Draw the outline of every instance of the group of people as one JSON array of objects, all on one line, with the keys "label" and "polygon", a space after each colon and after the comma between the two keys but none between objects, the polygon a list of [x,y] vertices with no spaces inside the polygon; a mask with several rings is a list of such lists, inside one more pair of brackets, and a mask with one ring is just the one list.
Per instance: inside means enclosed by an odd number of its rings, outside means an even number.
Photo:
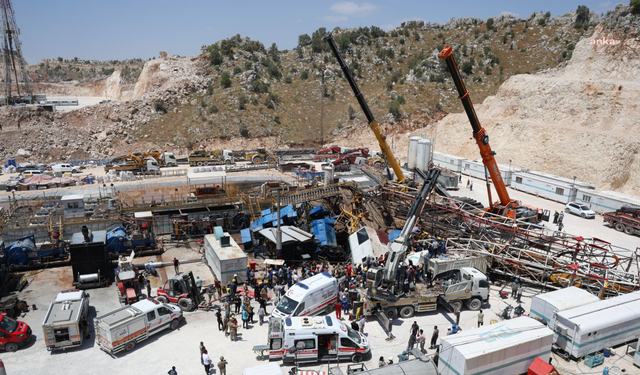
[{"label": "group of people", "polygon": [[[199,346],[201,363],[204,367],[205,373],[209,375],[213,361],[210,356],[207,349],[201,341]],[[225,359],[224,356],[220,356],[220,361],[216,364],[220,372],[219,375],[226,375],[226,367],[228,363]],[[169,372],[170,375],[176,375],[175,366],[172,368],[173,374]]]},{"label": "group of people", "polygon": [[554,214],[554,216],[553,223],[558,225],[558,231],[562,231],[564,226],[563,221],[564,217],[564,213],[565,212],[561,211],[560,212],[556,210]]}]

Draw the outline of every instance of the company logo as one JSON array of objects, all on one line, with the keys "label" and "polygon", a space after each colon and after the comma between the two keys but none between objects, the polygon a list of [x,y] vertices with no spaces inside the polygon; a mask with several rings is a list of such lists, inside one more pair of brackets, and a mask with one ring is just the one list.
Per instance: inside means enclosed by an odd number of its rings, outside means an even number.
[{"label": "company logo", "polygon": [[613,39],[607,39],[604,37],[600,38],[602,39],[591,39],[589,42],[590,45],[616,45],[616,41]]}]

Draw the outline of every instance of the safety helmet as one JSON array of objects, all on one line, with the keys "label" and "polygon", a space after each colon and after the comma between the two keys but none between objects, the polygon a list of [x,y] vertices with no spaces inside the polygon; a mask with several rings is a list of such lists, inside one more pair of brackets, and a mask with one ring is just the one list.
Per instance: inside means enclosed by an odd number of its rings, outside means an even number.
[{"label": "safety helmet", "polygon": [[248,268],[250,268],[250,265],[245,266]]},{"label": "safety helmet", "polygon": [[456,324],[452,324],[452,327],[455,328],[456,326]]}]

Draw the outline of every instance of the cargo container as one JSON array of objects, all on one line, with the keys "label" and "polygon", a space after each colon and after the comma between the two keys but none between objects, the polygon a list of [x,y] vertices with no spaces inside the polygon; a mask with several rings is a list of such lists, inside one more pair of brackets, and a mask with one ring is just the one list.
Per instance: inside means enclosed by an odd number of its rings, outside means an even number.
[{"label": "cargo container", "polygon": [[439,356],[438,370],[441,375],[463,375],[480,374],[487,375],[520,374],[527,373],[529,367],[538,356],[545,361],[549,360],[553,337],[553,333],[541,323],[529,317],[521,317],[443,337],[441,341],[441,348]]},{"label": "cargo container", "polygon": [[569,356],[578,359],[587,354],[592,353],[636,339],[640,334],[640,292],[633,292],[557,313],[554,328],[554,336],[555,344],[559,347]]},{"label": "cargo container", "polygon": [[462,166],[463,162],[467,160],[466,158],[458,157],[459,156],[450,155],[439,152],[433,151],[433,159],[432,161],[435,166],[453,171],[453,172],[460,173],[462,172]]},{"label": "cargo container", "polygon": [[573,286],[566,288],[534,296],[532,300],[530,311],[531,316],[543,320],[552,330],[555,323],[555,317],[556,313],[599,301],[601,299],[585,290]]},{"label": "cargo container", "polygon": [[[465,160],[461,162],[462,168],[461,173],[472,177],[484,180],[485,178],[485,166],[481,160],[472,161],[474,160]],[[497,164],[504,183],[506,186],[510,186],[513,172],[513,168],[508,165]],[[488,171],[486,175],[490,177]]]},{"label": "cargo container", "polygon": [[205,257],[207,263],[213,273],[223,284],[227,284],[231,282],[236,273],[238,276],[238,282],[244,281],[246,268],[248,264],[247,256],[234,240],[228,233],[223,233],[222,227],[214,227],[214,234],[205,235],[204,239]]}]

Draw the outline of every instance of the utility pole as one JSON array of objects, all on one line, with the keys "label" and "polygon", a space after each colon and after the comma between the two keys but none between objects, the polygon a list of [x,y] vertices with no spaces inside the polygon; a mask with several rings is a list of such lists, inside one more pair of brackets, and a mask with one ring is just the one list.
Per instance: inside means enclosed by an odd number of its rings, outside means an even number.
[{"label": "utility pole", "polygon": [[281,256],[282,248],[282,240],[281,223],[280,202],[281,204],[280,195],[280,187],[279,185],[277,192],[277,220],[276,241],[276,256]]}]

